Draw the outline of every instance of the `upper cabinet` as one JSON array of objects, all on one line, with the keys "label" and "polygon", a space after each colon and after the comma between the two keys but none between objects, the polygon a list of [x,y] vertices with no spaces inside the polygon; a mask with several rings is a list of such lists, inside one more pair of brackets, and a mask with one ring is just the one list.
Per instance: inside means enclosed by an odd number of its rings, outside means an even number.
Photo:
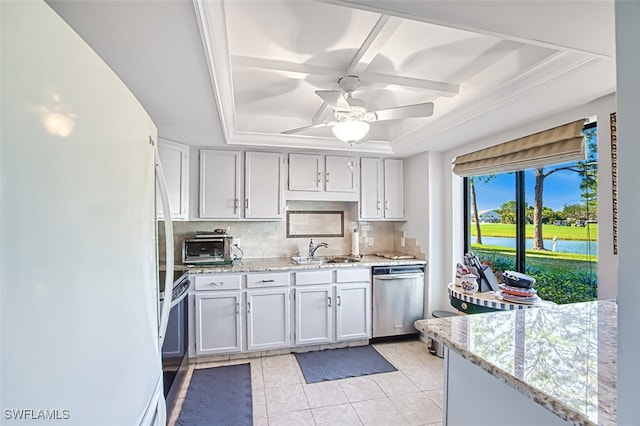
[{"label": "upper cabinet", "polygon": [[357,177],[357,162],[355,157],[291,153],[289,157],[289,171],[287,199],[357,201],[358,182]]},{"label": "upper cabinet", "polygon": [[[166,183],[172,220],[188,220],[188,192],[189,170],[189,146],[160,140],[157,147],[160,160]],[[156,209],[158,219],[164,219],[164,214],[160,197],[156,197]]]},{"label": "upper cabinet", "polygon": [[244,217],[248,219],[278,219],[283,217],[284,211],[283,186],[284,182],[284,159],[283,155],[278,153],[256,152],[246,152],[245,157],[245,184]]},{"label": "upper cabinet", "polygon": [[361,166],[360,219],[367,220],[404,220],[404,194],[403,171],[403,159],[389,159],[361,158]]},{"label": "upper cabinet", "polygon": [[241,151],[200,150],[200,201],[199,216],[203,219],[240,219],[240,193]]},{"label": "upper cabinet", "polygon": [[241,167],[242,152],[236,151],[200,150],[200,219],[282,219],[284,210],[283,191],[283,168],[284,158],[282,154],[261,152],[245,152],[244,174]]}]

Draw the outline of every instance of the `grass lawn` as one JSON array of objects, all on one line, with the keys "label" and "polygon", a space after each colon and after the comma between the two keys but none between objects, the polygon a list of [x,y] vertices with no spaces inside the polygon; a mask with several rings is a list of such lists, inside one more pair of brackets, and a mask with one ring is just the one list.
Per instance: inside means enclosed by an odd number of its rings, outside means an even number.
[{"label": "grass lawn", "polygon": [[[598,224],[591,223],[586,227],[562,226],[550,225],[544,224],[542,227],[543,239],[551,239],[555,236],[560,240],[597,241],[598,237]],[[515,224],[489,223],[480,224],[482,236],[515,238],[516,228]],[[533,224],[526,224],[526,238],[533,238]],[[475,224],[471,224],[471,234],[476,236],[476,229]]]}]

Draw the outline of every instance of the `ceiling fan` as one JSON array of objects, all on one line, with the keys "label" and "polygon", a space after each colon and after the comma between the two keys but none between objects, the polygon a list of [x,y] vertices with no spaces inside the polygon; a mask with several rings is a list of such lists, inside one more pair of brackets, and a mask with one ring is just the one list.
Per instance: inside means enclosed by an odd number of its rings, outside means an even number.
[{"label": "ceiling fan", "polygon": [[367,133],[369,129],[369,123],[395,119],[401,119],[419,117],[430,117],[433,113],[434,104],[430,102],[401,106],[375,111],[368,111],[365,102],[352,96],[353,92],[359,88],[360,80],[358,76],[350,75],[339,78],[338,83],[342,90],[318,90],[314,92],[333,108],[333,113],[335,120],[327,121],[285,131],[281,134],[294,134],[310,129],[324,127],[332,127],[333,134],[339,139],[350,144],[359,142]]}]

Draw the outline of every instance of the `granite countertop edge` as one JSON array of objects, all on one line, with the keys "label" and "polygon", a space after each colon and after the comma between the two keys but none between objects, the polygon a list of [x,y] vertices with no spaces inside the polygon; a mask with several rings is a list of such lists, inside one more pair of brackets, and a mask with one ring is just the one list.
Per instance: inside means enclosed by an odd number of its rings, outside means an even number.
[{"label": "granite countertop edge", "polygon": [[[427,261],[423,259],[388,259],[369,255],[361,257],[358,262],[340,263],[308,264],[296,264],[289,258],[280,257],[278,258],[254,258],[237,260],[231,265],[201,265],[192,266],[181,264],[174,264],[175,272],[186,272],[194,274],[217,273],[236,273],[259,272],[285,272],[294,270],[309,270],[332,269],[353,268],[392,265],[426,265]],[[160,270],[166,270],[166,265],[160,263]]]},{"label": "granite countertop edge", "polygon": [[[451,340],[448,336],[447,328],[456,317],[446,318],[426,319],[416,321],[414,325],[421,333],[443,344],[473,364],[478,366],[496,378],[561,418],[570,424],[576,425],[595,426],[599,425],[591,420],[585,415],[568,406],[555,398],[525,382],[464,347]],[[514,314],[519,311],[506,311]],[[494,315],[492,312],[484,315]],[[544,306],[537,309],[545,309]]]}]

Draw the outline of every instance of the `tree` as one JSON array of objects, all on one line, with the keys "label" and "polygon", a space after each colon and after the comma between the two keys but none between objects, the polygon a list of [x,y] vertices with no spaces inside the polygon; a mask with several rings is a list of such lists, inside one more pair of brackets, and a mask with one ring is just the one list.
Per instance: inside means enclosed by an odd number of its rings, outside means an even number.
[{"label": "tree", "polygon": [[476,178],[480,183],[487,183],[495,177],[495,175],[486,175],[482,176],[470,176],[469,181],[471,201],[472,205],[473,217],[475,219],[476,229],[476,244],[482,244],[480,221],[477,206],[477,200],[475,188],[475,182]]},{"label": "tree", "polygon": [[516,224],[516,201],[508,201],[501,205],[499,209],[495,210],[500,214],[502,224],[503,223],[510,224]]},{"label": "tree", "polygon": [[588,156],[586,160],[563,166],[554,167],[545,171],[544,167],[535,169],[534,203],[533,214],[533,250],[545,250],[542,232],[544,180],[551,175],[563,170],[575,172],[580,174],[582,178],[580,188],[582,191],[581,197],[586,200],[587,210],[589,209],[589,202],[593,204],[592,210],[595,211],[595,195],[597,192],[597,149],[596,128],[591,128],[583,132],[588,144]]}]

